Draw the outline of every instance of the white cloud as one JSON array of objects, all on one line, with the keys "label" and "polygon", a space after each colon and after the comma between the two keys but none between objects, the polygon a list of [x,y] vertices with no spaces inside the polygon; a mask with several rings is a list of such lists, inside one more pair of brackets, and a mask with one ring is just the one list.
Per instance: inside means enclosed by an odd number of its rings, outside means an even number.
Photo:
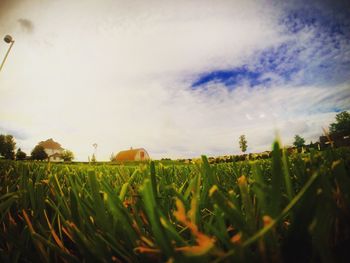
[{"label": "white cloud", "polygon": [[[331,107],[347,108],[349,104],[349,88],[341,84],[330,89],[315,87],[274,86],[268,89],[259,86],[254,89],[242,86],[230,91],[219,83],[197,90],[191,90],[189,86],[199,73],[216,69],[239,66],[258,50],[282,43],[290,37],[282,34],[277,21],[279,11],[272,4],[258,1],[191,2],[185,1],[133,1],[128,3],[120,1],[53,1],[47,2],[28,0],[21,3],[1,20],[2,28],[15,37],[16,43],[0,76],[0,126],[13,127],[24,132],[29,136],[18,141],[18,146],[29,152],[37,142],[51,137],[75,152],[79,160],[86,160],[93,151],[92,143],[98,143],[98,159],[108,160],[111,153],[130,147],[145,147],[154,158],[167,157],[189,157],[201,154],[221,154],[239,152],[237,140],[240,134],[247,134],[250,152],[268,149],[274,137],[275,130],[279,130],[287,144],[297,132],[313,140],[321,133],[320,126],[327,126],[334,116]],[[16,21],[23,18],[33,22],[33,31],[27,32],[22,30]],[[2,53],[6,48],[5,43],[0,43]]]}]

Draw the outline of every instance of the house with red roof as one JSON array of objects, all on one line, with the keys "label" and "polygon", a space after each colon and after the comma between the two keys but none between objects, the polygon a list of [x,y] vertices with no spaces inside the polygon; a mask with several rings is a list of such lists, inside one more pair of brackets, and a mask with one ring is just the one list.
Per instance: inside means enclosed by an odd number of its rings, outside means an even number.
[{"label": "house with red roof", "polygon": [[58,162],[63,161],[63,159],[61,157],[61,155],[64,149],[61,146],[58,142],[55,142],[52,138],[48,139],[49,140],[39,142],[39,145],[43,147],[45,151],[48,156],[49,161]]}]

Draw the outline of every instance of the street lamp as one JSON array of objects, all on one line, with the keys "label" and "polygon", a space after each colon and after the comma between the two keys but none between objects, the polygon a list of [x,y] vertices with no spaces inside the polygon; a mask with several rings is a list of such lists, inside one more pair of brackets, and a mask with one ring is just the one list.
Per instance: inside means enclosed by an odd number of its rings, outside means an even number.
[{"label": "street lamp", "polygon": [[0,71],[2,70],[3,66],[4,65],[10,51],[15,41],[14,40],[10,35],[6,35],[4,38],[4,41],[9,44],[10,44],[10,45],[2,62],[0,67]]}]

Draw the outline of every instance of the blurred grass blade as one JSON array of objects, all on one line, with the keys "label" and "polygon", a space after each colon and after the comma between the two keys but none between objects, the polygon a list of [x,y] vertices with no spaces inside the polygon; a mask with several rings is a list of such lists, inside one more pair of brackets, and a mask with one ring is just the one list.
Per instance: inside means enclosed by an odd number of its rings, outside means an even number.
[{"label": "blurred grass blade", "polygon": [[152,182],[148,179],[146,179],[141,190],[141,194],[143,198],[144,204],[145,209],[151,225],[152,231],[159,247],[164,251],[165,255],[170,257],[174,254],[171,242],[167,236],[165,230],[162,225],[160,219],[158,212],[159,208],[156,202],[154,194],[154,188],[152,188]]},{"label": "blurred grass blade", "polygon": [[232,226],[246,233],[248,232],[248,228],[247,227],[243,216],[240,211],[236,208],[234,204],[221,193],[216,185],[214,185],[210,190],[209,194],[210,196],[214,201],[217,206],[226,214],[228,218],[227,219],[231,222]]},{"label": "blurred grass blade", "polygon": [[282,160],[283,168],[284,179],[285,181],[286,191],[289,201],[293,199],[294,195],[293,186],[292,187],[291,176],[289,170],[289,164],[286,150],[284,148],[283,151],[283,156]]},{"label": "blurred grass blade", "polygon": [[254,232],[256,228],[255,217],[255,213],[253,204],[249,194],[247,180],[245,176],[241,176],[238,180],[238,185],[241,193],[242,199],[242,203],[244,208],[246,220],[249,230],[250,234]]},{"label": "blurred grass blade", "polygon": [[273,217],[274,218],[278,215],[281,209],[282,193],[281,189],[283,174],[282,165],[280,144],[278,140],[276,140],[273,145],[272,160],[272,173],[271,186],[270,201],[270,205],[268,206],[269,210],[269,215]]},{"label": "blurred grass blade", "polygon": [[271,220],[270,224],[269,224],[260,230],[250,238],[244,242],[243,246],[249,246],[267,233],[279,222],[279,220],[283,219],[292,208],[301,200],[303,196],[306,192],[312,185],[319,175],[318,173],[314,173],[308,181],[298,193],[283,210],[276,218]]}]

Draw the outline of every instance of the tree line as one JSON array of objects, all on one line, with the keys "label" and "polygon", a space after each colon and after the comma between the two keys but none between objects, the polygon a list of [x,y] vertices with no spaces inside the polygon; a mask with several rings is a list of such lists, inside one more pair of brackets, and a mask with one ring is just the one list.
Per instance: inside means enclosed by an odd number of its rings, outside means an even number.
[{"label": "tree line", "polygon": [[[330,124],[329,127],[329,135],[333,135],[338,133],[349,132],[350,134],[350,113],[346,111],[344,111],[338,114],[337,114],[335,118],[335,122]],[[239,147],[243,153],[245,153],[248,147],[248,143],[245,135],[240,135],[239,140]],[[305,139],[301,136],[297,134],[296,136],[295,134],[293,145],[298,148],[305,146]]]},{"label": "tree line", "polygon": [[[15,152],[16,146],[16,142],[13,136],[12,135],[8,135],[0,134],[0,155],[3,159],[14,160],[23,160],[27,159],[27,154],[20,149],[22,148],[18,148]],[[30,159],[35,160],[45,160],[49,158],[49,157],[44,148],[44,147],[38,144],[34,148],[31,152],[31,154]],[[64,161],[72,161],[74,158],[74,154],[72,151],[65,149],[60,155],[60,156],[63,160]]]},{"label": "tree line", "polygon": [[[27,154],[20,149],[19,147],[15,153],[16,145],[15,138],[11,135],[0,134],[0,157],[11,160],[23,160],[27,158]],[[335,122],[329,125],[329,135],[331,135],[343,132],[350,132],[350,112],[344,111],[336,115]],[[42,145],[37,144],[31,152],[31,159],[36,160],[44,160],[49,158]],[[239,138],[239,146],[242,152],[245,153],[248,147],[248,143],[245,135],[241,135]],[[299,135],[295,135],[293,145],[298,148],[305,146],[305,139]],[[71,161],[74,159],[74,155],[72,151],[68,150],[64,150],[61,155],[61,158],[65,161]]]}]

